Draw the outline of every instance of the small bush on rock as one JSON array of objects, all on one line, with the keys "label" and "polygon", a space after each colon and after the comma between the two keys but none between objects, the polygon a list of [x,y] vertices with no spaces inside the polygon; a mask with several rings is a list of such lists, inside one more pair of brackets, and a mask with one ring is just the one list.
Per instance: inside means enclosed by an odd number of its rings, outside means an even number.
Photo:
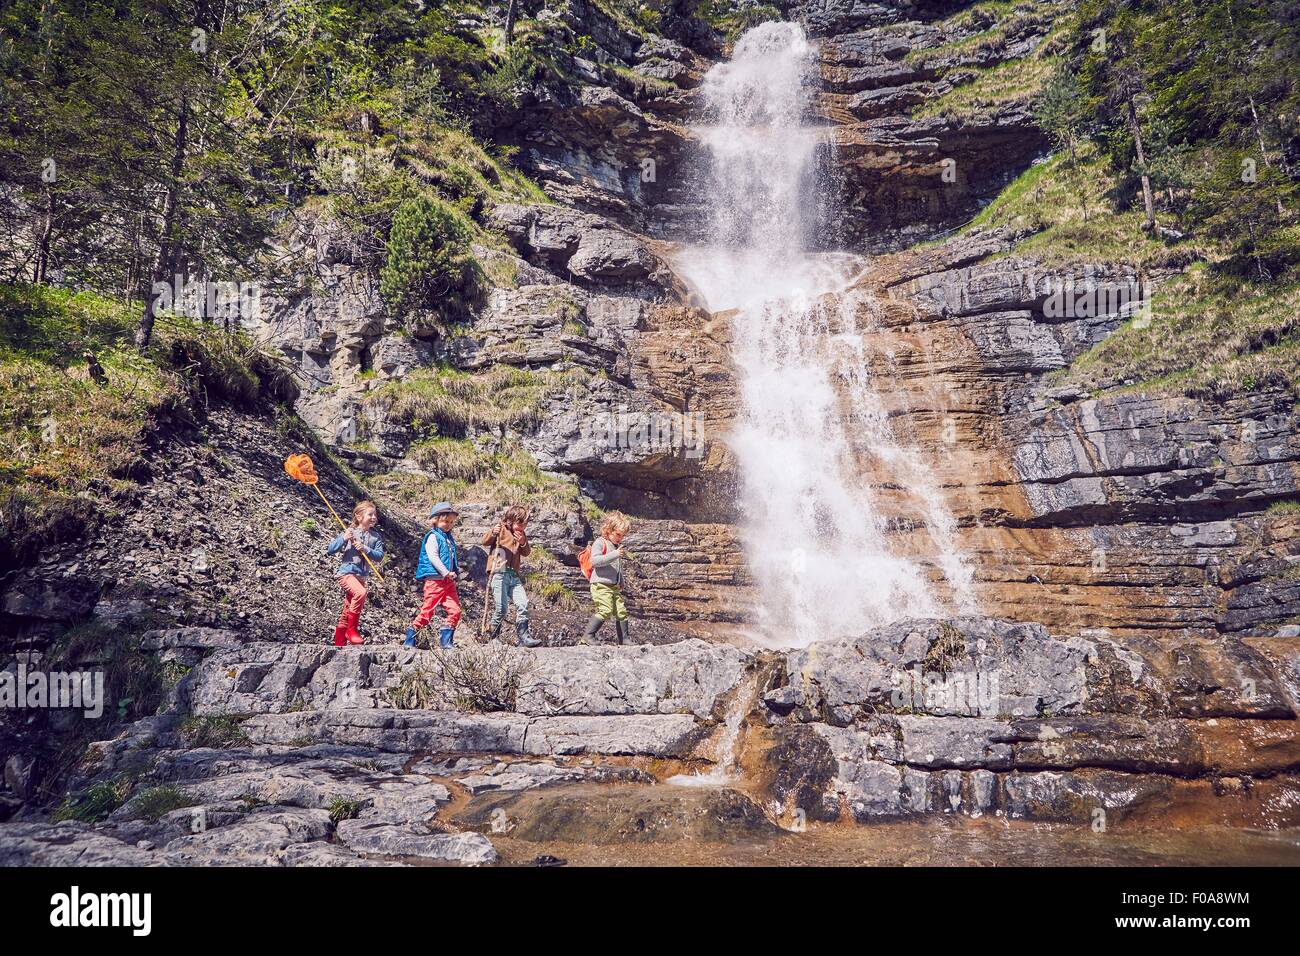
[{"label": "small bush on rock", "polygon": [[461,315],[476,292],[480,272],[470,247],[472,230],[462,215],[445,202],[427,195],[421,195],[401,203],[395,213],[387,241],[385,261],[380,272],[380,292],[386,304],[395,311],[422,309],[434,311],[449,321]]},{"label": "small bush on rock", "polygon": [[430,666],[420,665],[404,673],[398,685],[388,691],[389,700],[399,709],[446,709],[476,712],[516,711],[519,691],[534,669],[532,657],[514,652],[499,643],[482,647],[462,646],[449,653],[437,652]]},{"label": "small bush on rock", "polygon": [[103,781],[67,797],[50,817],[55,822],[70,820],[91,823],[101,822],[122,805],[133,784],[129,778],[119,778],[108,781]]},{"label": "small bush on rock", "polygon": [[244,717],[232,715],[209,717],[188,717],[178,726],[177,731],[188,747],[221,749],[249,742],[248,739],[239,726]]},{"label": "small bush on rock", "polygon": [[130,802],[130,809],[135,818],[155,822],[165,815],[175,810],[196,805],[197,801],[175,786],[168,785],[151,788],[136,795]]}]

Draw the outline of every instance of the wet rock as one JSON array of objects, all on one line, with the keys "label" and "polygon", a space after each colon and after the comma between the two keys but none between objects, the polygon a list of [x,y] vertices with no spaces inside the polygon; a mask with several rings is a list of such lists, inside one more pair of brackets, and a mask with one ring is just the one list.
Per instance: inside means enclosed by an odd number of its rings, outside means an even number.
[{"label": "wet rock", "polygon": [[339,840],[356,852],[470,865],[489,865],[497,861],[497,853],[489,840],[481,834],[475,833],[436,834],[416,832],[399,826],[364,820],[345,820],[338,825],[337,834]]},{"label": "wet rock", "polygon": [[513,839],[540,842],[562,841],[603,845],[622,843],[658,843],[688,840],[728,842],[772,835],[779,831],[747,795],[729,788],[651,787],[615,785],[563,785],[518,793],[489,795],[474,802],[457,820],[462,824],[489,832],[508,834]]},{"label": "wet rock", "polygon": [[837,770],[836,757],[829,743],[814,728],[801,725],[789,725],[776,729],[776,744],[764,754],[764,768],[771,778],[771,790],[784,809],[792,811],[801,810],[807,819],[827,821],[837,819],[838,807],[827,803],[823,798],[829,791]]},{"label": "wet rock", "polygon": [[1012,761],[1012,748],[1007,739],[1011,728],[1007,722],[974,718],[952,718],[898,715],[895,719],[902,734],[902,759],[911,766],[928,769],[982,767],[992,770],[1009,769]]},{"label": "wet rock", "polygon": [[1101,821],[1108,825],[1116,823],[1143,805],[1164,799],[1173,793],[1174,785],[1169,777],[1141,776],[1108,771],[1088,771],[1075,773],[1010,773],[1005,778],[1005,814],[1011,818],[1094,825]]},{"label": "wet rock", "polygon": [[153,866],[164,863],[154,853],[94,831],[84,824],[71,821],[58,823],[7,823],[0,830],[0,866],[12,867],[29,866]]}]

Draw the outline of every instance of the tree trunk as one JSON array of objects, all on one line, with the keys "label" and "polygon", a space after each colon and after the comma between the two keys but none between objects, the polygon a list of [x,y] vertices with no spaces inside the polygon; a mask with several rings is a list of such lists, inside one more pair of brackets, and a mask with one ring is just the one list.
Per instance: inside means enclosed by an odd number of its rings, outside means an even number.
[{"label": "tree trunk", "polygon": [[513,32],[517,14],[517,0],[509,0],[506,13],[505,28],[505,38],[508,45],[512,43]]},{"label": "tree trunk", "polygon": [[1134,100],[1131,94],[1127,99],[1127,111],[1132,133],[1134,137],[1136,152],[1139,166],[1141,170],[1141,182],[1143,194],[1145,212],[1144,231],[1154,232],[1156,227],[1153,195],[1149,177],[1146,171],[1146,165],[1144,148]]},{"label": "tree trunk", "polygon": [[[1258,143],[1260,147],[1262,157],[1266,167],[1271,169],[1272,165],[1255,102],[1253,94],[1248,94],[1247,98]],[[1275,201],[1279,220],[1285,220],[1285,209],[1280,197]],[[1285,162],[1285,149],[1281,154]],[[1289,174],[1290,170],[1284,170]]]},{"label": "tree trunk", "polygon": [[182,97],[174,141],[170,172],[170,179],[164,201],[158,249],[150,276],[150,287],[145,293],[144,310],[135,337],[136,347],[143,352],[151,342],[156,315],[156,296],[153,290],[154,285],[165,280],[174,269],[175,253],[175,222],[184,165],[188,119],[188,101]]},{"label": "tree trunk", "polygon": [[38,285],[45,283],[48,271],[49,254],[54,221],[54,197],[53,192],[47,185],[46,190],[46,206],[44,219],[37,243],[33,282]]}]

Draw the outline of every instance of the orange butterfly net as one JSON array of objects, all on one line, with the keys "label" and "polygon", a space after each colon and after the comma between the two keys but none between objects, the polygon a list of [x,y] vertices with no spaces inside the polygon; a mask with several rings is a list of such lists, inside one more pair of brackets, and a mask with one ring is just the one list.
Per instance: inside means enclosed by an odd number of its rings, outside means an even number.
[{"label": "orange butterfly net", "polygon": [[314,464],[309,456],[305,454],[298,454],[289,456],[284,463],[285,471],[292,477],[307,484],[316,485],[319,480]]},{"label": "orange butterfly net", "polygon": [[[296,454],[288,457],[284,463],[284,469],[291,477],[313,487],[340,526],[346,531],[348,527],[325,497],[319,486],[319,476],[310,457],[305,454]],[[375,574],[379,581],[384,581],[383,576],[374,563],[364,551],[358,548],[359,552]]]}]

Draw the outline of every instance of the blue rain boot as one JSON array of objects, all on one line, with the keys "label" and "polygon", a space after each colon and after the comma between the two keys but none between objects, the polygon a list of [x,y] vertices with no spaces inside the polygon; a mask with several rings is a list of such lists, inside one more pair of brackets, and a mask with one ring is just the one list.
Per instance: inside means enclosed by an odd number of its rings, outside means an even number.
[{"label": "blue rain boot", "polygon": [[416,631],[413,627],[408,627],[403,646],[407,648],[417,648],[416,637]]},{"label": "blue rain boot", "polygon": [[448,627],[440,628],[439,635],[440,648],[450,648],[455,646],[453,640],[454,628]]}]

